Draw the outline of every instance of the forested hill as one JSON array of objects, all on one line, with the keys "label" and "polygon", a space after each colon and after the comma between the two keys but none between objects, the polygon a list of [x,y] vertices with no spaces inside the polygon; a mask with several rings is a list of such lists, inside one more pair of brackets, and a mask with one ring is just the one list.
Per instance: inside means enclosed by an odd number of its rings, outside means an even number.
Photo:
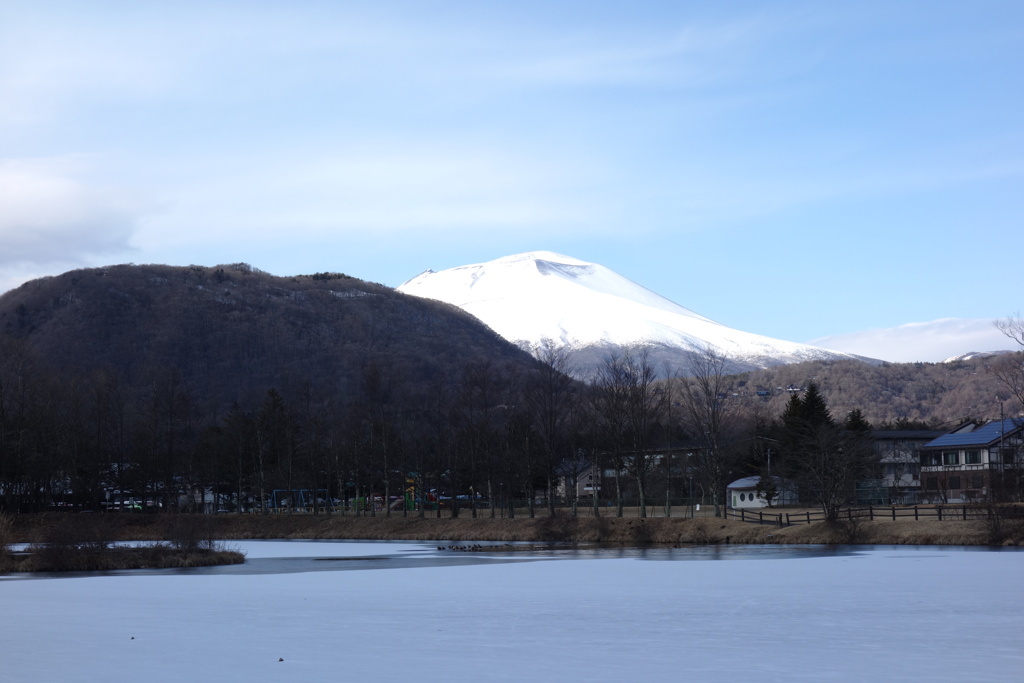
[{"label": "forested hill", "polygon": [[867,420],[876,426],[902,419],[917,422],[927,422],[937,426],[951,426],[965,419],[995,419],[1000,417],[1001,402],[1008,418],[1016,415],[1020,405],[997,376],[1001,367],[1004,376],[1021,376],[1014,368],[1024,368],[1024,354],[1017,353],[944,363],[912,363],[872,365],[848,361],[800,363],[747,373],[736,377],[734,387],[738,395],[763,403],[766,416],[775,417],[782,413],[792,389],[805,388],[810,381],[816,383],[833,414],[840,418],[851,410],[860,409]]},{"label": "forested hill", "polygon": [[138,386],[156,373],[175,372],[210,409],[219,410],[237,400],[248,404],[272,386],[282,390],[306,385],[342,397],[358,390],[361,374],[369,367],[380,368],[409,386],[440,385],[459,373],[468,361],[485,359],[497,366],[531,366],[533,360],[471,316],[450,305],[401,294],[387,287],[335,273],[278,278],[241,263],[216,267],[149,265],[124,265],[80,270],[32,281],[0,296],[0,336],[8,344],[22,340],[26,351],[47,367],[78,376],[99,370],[113,371],[130,386]]}]

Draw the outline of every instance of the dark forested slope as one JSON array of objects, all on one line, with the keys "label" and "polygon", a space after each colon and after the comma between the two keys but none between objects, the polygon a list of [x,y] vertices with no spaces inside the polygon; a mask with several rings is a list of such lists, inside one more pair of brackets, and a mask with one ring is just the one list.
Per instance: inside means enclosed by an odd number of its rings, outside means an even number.
[{"label": "dark forested slope", "polygon": [[497,364],[528,366],[534,361],[471,316],[451,305],[404,295],[384,286],[333,273],[278,278],[243,264],[216,267],[148,265],[124,265],[72,271],[59,276],[34,280],[0,296],[0,337],[24,340],[34,356],[60,371],[111,370],[136,387],[154,373],[174,371],[216,410],[235,400],[247,401],[270,388],[307,384],[341,396],[356,389],[361,373],[369,366],[381,367],[410,385],[425,386],[444,382],[471,359],[487,359]]}]

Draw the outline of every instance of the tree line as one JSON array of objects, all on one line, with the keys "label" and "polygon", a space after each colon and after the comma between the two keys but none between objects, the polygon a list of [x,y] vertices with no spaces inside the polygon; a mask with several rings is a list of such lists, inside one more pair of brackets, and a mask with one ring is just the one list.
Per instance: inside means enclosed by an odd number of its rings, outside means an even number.
[{"label": "tree line", "polygon": [[743,476],[779,476],[799,481],[805,501],[817,500],[830,515],[851,496],[855,481],[873,474],[876,464],[868,442],[869,427],[858,410],[834,420],[815,384],[793,396],[782,415],[765,415],[763,403],[737,400],[736,378],[725,374],[725,358],[705,348],[687,376],[661,380],[643,351],[608,357],[595,378],[585,383],[572,379],[569,356],[552,346],[542,347],[532,368],[471,359],[451,374],[414,382],[381,361],[366,363],[343,396],[310,379],[268,388],[255,400],[217,408],[173,368],[155,368],[130,386],[114,368],[54,372],[20,341],[6,340],[0,356],[0,506],[7,511],[146,509],[201,512],[293,512],[299,508],[318,514],[420,514],[528,515],[589,506],[594,514],[622,515],[627,504],[646,517],[654,503],[705,502],[720,514],[728,482]]}]

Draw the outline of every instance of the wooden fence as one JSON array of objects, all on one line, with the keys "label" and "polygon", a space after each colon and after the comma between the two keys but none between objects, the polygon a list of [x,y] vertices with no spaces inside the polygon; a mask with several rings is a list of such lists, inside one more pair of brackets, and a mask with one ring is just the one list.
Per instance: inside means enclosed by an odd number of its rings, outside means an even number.
[{"label": "wooden fence", "polygon": [[[997,509],[990,506],[964,505],[936,505],[932,506],[881,506],[853,507],[840,510],[839,520],[879,521],[905,519],[923,520],[932,519],[940,521],[990,519],[994,514],[1003,517],[1017,517],[1021,514],[1018,508]],[[808,524],[825,521],[825,513],[820,510],[804,510],[796,512],[767,512],[763,510],[745,509],[728,509],[726,513],[728,518],[750,523],[767,524],[781,527],[799,524]]]}]

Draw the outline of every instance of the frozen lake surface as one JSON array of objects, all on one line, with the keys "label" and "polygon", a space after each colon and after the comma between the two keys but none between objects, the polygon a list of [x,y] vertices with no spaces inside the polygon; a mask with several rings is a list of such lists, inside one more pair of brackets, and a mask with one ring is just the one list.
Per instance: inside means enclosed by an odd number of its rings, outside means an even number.
[{"label": "frozen lake surface", "polygon": [[1024,679],[1024,554],[1019,551],[902,546],[866,548],[739,546],[661,549],[450,552],[422,543],[248,541],[236,543],[250,558],[245,566],[182,571],[127,572],[28,579],[12,575],[0,577],[1,639],[5,653],[0,678],[14,681],[179,680],[268,680],[575,681],[693,680],[710,675],[748,680],[858,681],[862,680],[1017,681]]}]

